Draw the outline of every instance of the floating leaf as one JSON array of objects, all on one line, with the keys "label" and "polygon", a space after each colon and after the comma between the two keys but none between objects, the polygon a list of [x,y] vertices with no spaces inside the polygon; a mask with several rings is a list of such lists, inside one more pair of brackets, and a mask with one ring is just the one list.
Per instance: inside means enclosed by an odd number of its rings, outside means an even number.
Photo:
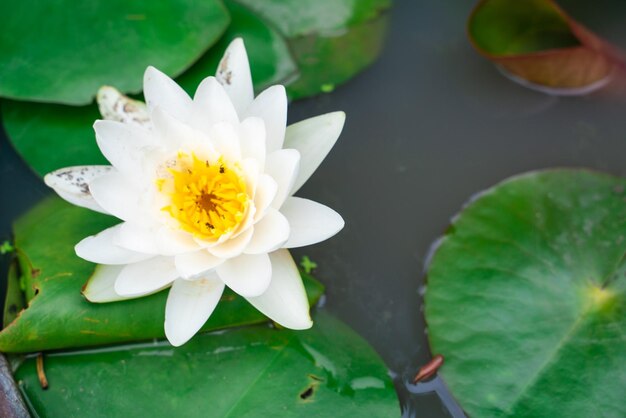
[{"label": "floating leaf", "polygon": [[331,91],[338,85],[343,83],[372,63],[379,54],[382,48],[388,20],[386,12],[391,7],[391,0],[361,0],[357,2],[350,0],[264,0],[237,0],[261,16],[285,36],[299,69],[299,75],[288,83],[288,90],[290,97],[295,99]]},{"label": "floating leaf", "polygon": [[123,92],[139,93],[142,88],[142,73],[148,65],[154,65],[169,74],[177,75],[187,68],[217,41],[228,25],[228,15],[220,0],[169,0],[159,1],[137,0],[80,1],[58,0],[52,1],[25,0],[0,3],[0,16],[4,17],[0,40],[0,96],[16,99],[81,105],[90,103],[98,88],[103,85],[114,85]]},{"label": "floating leaf", "polygon": [[200,83],[204,78],[215,73],[224,51],[233,39],[241,36],[244,40],[250,63],[255,90],[259,91],[274,84],[286,83],[297,75],[297,69],[286,42],[283,37],[247,8],[232,1],[226,1],[225,3],[232,18],[232,22],[225,34],[218,43],[193,66],[176,80],[189,94],[193,94]]},{"label": "floating leaf", "polygon": [[24,295],[20,287],[20,280],[16,263],[12,263],[9,268],[7,275],[7,291],[3,313],[3,327],[7,325],[15,319],[19,311],[21,311],[25,306]]},{"label": "floating leaf", "polygon": [[479,52],[509,73],[513,79],[529,87],[556,94],[580,94],[592,91],[603,86],[626,64],[620,52],[579,23],[570,18],[553,0],[533,0],[521,1],[499,0],[482,0],[475,8],[468,22],[468,32],[473,45]]},{"label": "floating leaf", "polygon": [[[74,252],[74,245],[83,238],[119,222],[114,218],[71,205],[53,196],[42,202],[15,223],[14,231],[21,276],[20,280],[29,306],[17,314],[17,318],[0,332],[0,352],[30,352],[43,350],[135,341],[164,337],[163,325],[167,290],[148,297],[120,302],[97,304],[87,302],[81,294],[81,289],[93,271],[95,265],[77,257]],[[212,330],[232,326],[266,322],[266,318],[242,298],[227,290],[217,308],[202,330]],[[311,303],[316,302],[324,288],[308,275],[302,275]],[[15,300],[15,288],[9,287],[7,307]],[[17,281],[13,280],[8,283],[13,287]]]},{"label": "floating leaf", "polygon": [[78,352],[50,354],[45,356],[44,366],[49,385],[49,390],[42,390],[38,381],[34,359],[29,359],[16,371],[15,376],[21,383],[21,388],[35,415],[42,418],[82,416],[89,410],[89,417],[207,417],[393,417],[400,413],[393,385],[380,358],[366,342],[346,326],[327,314],[321,313],[316,318],[316,325],[308,331],[277,330],[258,326],[196,336],[182,347],[174,348],[163,342]]},{"label": "floating leaf", "polygon": [[443,355],[446,361],[440,371],[450,389],[469,415],[475,417],[626,417],[624,390],[626,386],[626,257],[626,179],[580,170],[554,170],[531,173],[510,179],[479,195],[454,221],[438,247],[428,269],[428,286],[425,298],[425,312],[432,351]]},{"label": "floating leaf", "polygon": [[15,149],[38,174],[42,176],[56,169],[76,165],[86,165],[109,164],[98,149],[92,124],[101,117],[96,105],[80,107],[9,101],[4,101],[2,105],[4,127]]},{"label": "floating leaf", "polygon": [[[386,11],[390,6],[390,0],[372,0],[353,2],[348,0],[319,2],[308,0],[304,3],[300,0],[278,1],[269,0],[249,2],[227,0],[226,4],[233,21],[221,40],[177,80],[192,95],[200,81],[207,76],[214,74],[218,63],[229,41],[238,36],[243,37],[246,43],[256,89],[260,90],[272,84],[286,84],[291,98],[298,98],[331,91],[373,62],[381,50],[387,21]],[[94,105],[80,108],[58,105],[5,101],[3,105],[3,121],[10,140],[18,152],[40,176],[65,166],[106,163],[96,146],[92,125],[101,116]],[[134,77],[139,82],[146,66],[136,70]],[[115,86],[115,78],[101,82]],[[95,93],[97,85],[90,94]]]}]

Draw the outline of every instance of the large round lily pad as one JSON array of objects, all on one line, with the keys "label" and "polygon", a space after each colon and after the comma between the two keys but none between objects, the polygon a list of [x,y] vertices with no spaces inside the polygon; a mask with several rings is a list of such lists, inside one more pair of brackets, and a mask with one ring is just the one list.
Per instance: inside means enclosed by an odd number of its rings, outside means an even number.
[{"label": "large round lily pad", "polygon": [[527,174],[506,181],[480,195],[455,219],[434,255],[429,267],[425,311],[432,351],[445,355],[446,362],[441,371],[446,383],[471,417],[626,417],[626,340],[626,180],[603,174],[573,170],[554,170]]},{"label": "large round lily pad", "polygon": [[79,105],[90,103],[100,85],[113,85],[125,92],[137,93],[141,91],[143,70],[149,65],[154,65],[169,74],[178,75],[200,57],[219,37],[228,26],[229,18],[221,0],[168,0],[160,1],[138,0],[54,1],[23,0],[0,2],[0,15],[3,19],[0,40],[0,96],[23,100],[51,102]]}]

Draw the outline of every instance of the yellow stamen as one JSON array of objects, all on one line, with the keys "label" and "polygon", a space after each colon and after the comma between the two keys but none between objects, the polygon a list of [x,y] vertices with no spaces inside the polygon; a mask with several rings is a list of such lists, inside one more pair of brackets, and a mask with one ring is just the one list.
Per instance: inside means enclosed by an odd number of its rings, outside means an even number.
[{"label": "yellow stamen", "polygon": [[201,160],[194,155],[189,156],[183,152],[178,152],[175,164],[167,170],[171,176],[157,179],[156,184],[158,190],[170,197],[170,204],[161,209],[176,219],[182,229],[202,239],[214,240],[226,233],[232,232],[241,222],[244,218],[249,205],[249,200],[246,190],[246,184],[238,165],[228,165],[221,157],[216,161],[212,163],[206,160]]}]

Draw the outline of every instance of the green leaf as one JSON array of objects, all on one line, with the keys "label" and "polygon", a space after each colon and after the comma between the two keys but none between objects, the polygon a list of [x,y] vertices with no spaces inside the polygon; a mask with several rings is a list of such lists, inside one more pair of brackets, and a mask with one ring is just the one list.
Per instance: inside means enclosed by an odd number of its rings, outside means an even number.
[{"label": "green leaf", "polygon": [[273,25],[285,36],[290,39],[313,34],[319,34],[325,36],[330,36],[350,29],[351,27],[376,18],[391,6],[391,0],[363,0],[357,1],[347,0],[236,0],[235,1],[248,7]]},{"label": "green leaf", "polygon": [[[28,352],[144,340],[164,337],[163,323],[167,290],[148,297],[119,302],[98,304],[88,302],[81,294],[81,289],[93,271],[95,265],[77,257],[74,252],[74,245],[83,238],[119,222],[114,218],[71,205],[58,198],[47,198],[15,223],[14,232],[22,283],[28,307],[20,312],[15,320],[6,326],[0,333],[0,352]],[[226,327],[266,322],[266,318],[242,298],[227,289],[215,311],[202,329],[212,330]],[[308,275],[302,275],[311,303],[316,303],[323,291],[323,286]],[[8,294],[13,296],[16,289],[10,288]]]},{"label": "green leaf", "polygon": [[500,55],[520,54],[567,47],[580,46],[580,42],[572,32],[565,17],[548,0],[528,0],[521,2],[513,2],[502,0],[487,0],[479,4],[469,22],[469,31],[473,41],[485,51],[493,54]]},{"label": "green leaf", "polygon": [[7,325],[17,317],[18,312],[22,310],[25,306],[24,294],[20,287],[20,278],[18,272],[17,263],[11,263],[7,275],[7,292],[3,312],[3,327]]},{"label": "green leaf", "polygon": [[388,15],[384,14],[376,18],[351,27],[348,31],[339,35],[328,36],[314,35],[304,36],[290,40],[291,49],[299,66],[300,76],[289,84],[287,88],[289,95],[293,100],[322,93],[331,93],[335,87],[346,82],[375,61],[382,49],[388,24]]},{"label": "green leaf", "polygon": [[[381,50],[387,23],[386,11],[390,6],[390,0],[371,0],[355,2],[345,0],[316,2],[312,0],[266,1],[256,2],[227,0],[226,4],[232,17],[232,23],[221,40],[176,80],[192,95],[201,80],[213,74],[228,43],[237,36],[243,37],[247,46],[255,88],[259,91],[272,84],[286,84],[291,98],[299,98],[330,91],[356,74],[375,60]],[[43,175],[56,169],[74,165],[101,164],[106,163],[96,146],[92,125],[100,116],[96,106],[79,107],[10,101],[4,101],[3,106],[3,121],[10,140],[17,151],[38,174]],[[136,70],[134,77],[139,82],[146,66]],[[100,82],[116,86],[115,79],[111,78]],[[96,92],[97,84],[89,94]]]},{"label": "green leaf", "polygon": [[236,0],[258,14],[285,36],[299,69],[298,77],[293,78],[286,83],[290,97],[296,99],[331,91],[338,85],[347,81],[372,63],[378,56],[382,48],[388,20],[386,12],[391,7],[391,0],[361,0],[357,2],[350,0],[264,0]]},{"label": "green leaf", "polygon": [[428,270],[428,285],[425,297],[425,312],[432,352],[443,354],[446,360],[441,372],[448,386],[469,415],[476,417],[625,417],[624,389],[626,385],[626,275],[626,179],[580,170],[552,170],[531,173],[512,178],[479,195],[454,221],[435,252]]},{"label": "green leaf", "polygon": [[97,146],[93,125],[96,120],[102,118],[96,106],[78,107],[10,101],[4,101],[2,105],[4,126],[13,146],[37,174],[42,176],[56,169],[76,165],[108,164]]},{"label": "green leaf", "polygon": [[143,70],[150,64],[169,74],[178,75],[192,64],[216,41],[226,28],[229,20],[226,10],[220,0],[172,0],[158,1],[136,0],[81,1],[57,0],[49,1],[25,0],[17,2],[0,2],[0,16],[4,16],[0,39],[0,96],[16,99],[81,105],[90,103],[98,88],[103,85],[114,85],[123,92],[137,93],[141,91]]},{"label": "green leaf", "polygon": [[251,68],[255,90],[259,91],[271,85],[283,83],[296,76],[297,69],[285,40],[282,36],[248,9],[231,0],[225,2],[232,19],[232,23],[220,41],[192,67],[176,80],[192,96],[197,87],[204,78],[215,73],[224,51],[232,40],[238,37],[242,37],[245,43]]},{"label": "green leaf", "polygon": [[585,93],[603,86],[609,81],[608,77],[626,63],[621,55],[615,48],[570,17],[552,0],[531,0],[521,1],[497,0],[482,0],[475,8],[468,21],[468,34],[474,46],[480,53],[512,75],[513,79],[529,87],[551,92],[565,94]]},{"label": "green leaf", "polygon": [[312,329],[307,331],[276,330],[259,326],[197,336],[184,346],[175,349],[164,342],[79,352],[45,355],[45,369],[50,388],[42,391],[38,380],[34,357],[28,360],[14,373],[33,411],[41,418],[80,416],[89,411],[89,417],[133,416],[166,417],[182,416],[187,417],[383,417],[398,416],[400,411],[393,385],[381,360],[365,341],[346,326],[327,314],[320,312]]}]

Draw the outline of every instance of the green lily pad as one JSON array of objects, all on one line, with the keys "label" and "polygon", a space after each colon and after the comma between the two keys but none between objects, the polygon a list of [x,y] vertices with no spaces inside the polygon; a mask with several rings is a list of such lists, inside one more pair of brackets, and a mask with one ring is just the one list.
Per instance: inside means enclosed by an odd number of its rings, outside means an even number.
[{"label": "green lily pad", "polygon": [[272,24],[287,38],[293,38],[315,34],[329,35],[348,30],[353,26],[376,18],[382,13],[389,9],[392,4],[392,0],[362,0],[358,1],[346,0],[234,0],[239,3],[245,5]]},{"label": "green lily pad", "polygon": [[479,195],[453,222],[436,251],[428,269],[428,285],[425,297],[425,313],[432,352],[444,355],[446,361],[440,372],[452,392],[469,415],[475,417],[626,417],[624,390],[626,386],[626,257],[626,179],[580,170],[552,170],[531,173],[512,178]]},{"label": "green lily pad", "polygon": [[136,0],[131,2],[124,0],[77,2],[65,0],[46,2],[35,0],[26,0],[17,2],[1,2],[0,15],[4,17],[0,38],[0,96],[16,99],[81,105],[90,103],[98,88],[103,85],[113,85],[127,93],[139,93],[142,88],[142,73],[148,65],[154,65],[169,74],[178,75],[186,69],[217,41],[228,25],[229,18],[221,0],[172,0],[158,1]]},{"label": "green lily pad", "polygon": [[321,311],[316,318],[316,325],[309,331],[274,330],[263,325],[197,336],[182,347],[174,348],[165,343],[152,343],[86,351],[45,355],[44,367],[49,384],[48,390],[42,390],[38,380],[34,358],[23,363],[14,374],[27,401],[36,417],[47,418],[88,415],[92,417],[130,416],[135,417],[291,417],[397,417],[400,411],[395,391],[384,364],[375,352],[364,340],[342,323]]},{"label": "green lily pad", "polygon": [[35,172],[41,176],[59,168],[78,165],[109,164],[101,153],[97,145],[93,128],[93,123],[101,117],[96,105],[81,107],[10,101],[3,101],[2,106],[2,116],[4,127],[13,146]]},{"label": "green lily pad", "polygon": [[[382,48],[388,17],[386,12],[390,6],[390,0],[371,0],[355,2],[345,0],[320,2],[295,0],[277,2],[268,0],[251,2],[227,0],[226,5],[233,21],[222,39],[176,80],[192,95],[200,81],[208,75],[212,75],[228,43],[237,36],[243,37],[247,46],[255,87],[258,91],[272,84],[285,84],[291,98],[300,98],[330,91],[352,77],[374,61]],[[92,128],[93,122],[100,117],[95,105],[79,107],[10,101],[4,101],[2,108],[4,125],[10,140],[17,151],[38,174],[42,175],[59,168],[73,165],[100,164],[105,162],[96,145]],[[138,84],[146,65],[133,74]],[[99,83],[117,86],[115,77]],[[95,85],[89,94],[93,95],[99,85]]]},{"label": "green lily pad", "polygon": [[[114,218],[71,205],[56,197],[51,197],[42,202],[15,223],[14,230],[20,273],[19,286],[24,290],[24,298],[28,304],[0,333],[0,352],[26,352],[136,341],[164,337],[163,325],[167,290],[148,297],[112,303],[95,304],[87,301],[81,294],[81,289],[93,271],[95,265],[77,257],[74,252],[74,245],[83,238],[119,222]],[[227,289],[215,311],[202,329],[206,331],[234,326],[266,322],[266,318],[242,298]],[[302,275],[311,304],[316,303],[323,291],[323,286],[309,275]],[[16,299],[14,285],[19,282],[13,279],[9,284],[7,307]]]},{"label": "green lily pad", "polygon": [[291,49],[299,66],[299,77],[290,82],[287,88],[289,95],[292,99],[298,99],[322,93],[330,93],[338,86],[346,82],[375,61],[382,50],[389,20],[387,14],[382,14],[376,18],[363,22],[338,35],[334,34],[330,36],[310,35],[296,38],[290,40]]},{"label": "green lily pad", "polygon": [[257,13],[286,38],[299,70],[299,75],[286,83],[290,98],[295,99],[332,91],[336,86],[347,81],[372,63],[378,56],[382,48],[388,22],[388,11],[391,6],[391,0],[361,0],[357,2],[350,0],[263,0],[236,0]]},{"label": "green lily pad", "polygon": [[7,275],[7,292],[3,312],[3,327],[7,325],[17,317],[18,312],[22,310],[25,306],[25,301],[24,294],[20,286],[20,280],[16,263],[11,263]]},{"label": "green lily pad", "polygon": [[245,43],[251,68],[255,90],[260,91],[271,85],[286,83],[297,74],[297,68],[284,38],[275,30],[247,8],[233,1],[226,1],[225,3],[232,19],[232,23],[220,41],[195,64],[176,81],[192,96],[197,87],[204,78],[215,73],[224,51],[232,40],[238,37],[242,37]]}]

